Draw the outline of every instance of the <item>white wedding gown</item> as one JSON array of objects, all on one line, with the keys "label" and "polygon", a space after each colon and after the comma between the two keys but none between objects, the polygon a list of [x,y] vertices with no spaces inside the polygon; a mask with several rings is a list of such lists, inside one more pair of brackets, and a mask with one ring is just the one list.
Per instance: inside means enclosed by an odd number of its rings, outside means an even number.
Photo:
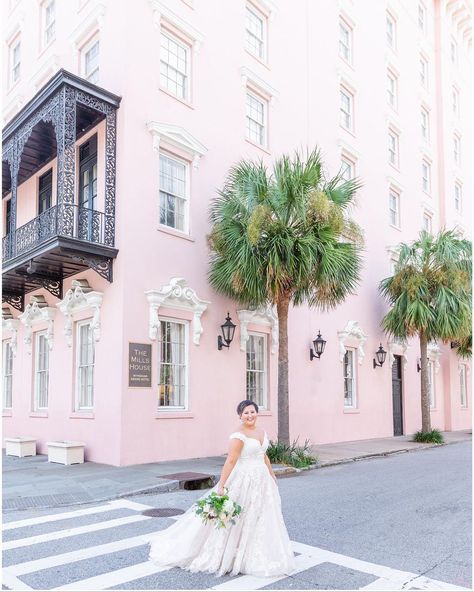
[{"label": "white wedding gown", "polygon": [[[230,498],[242,507],[242,513],[236,520],[236,524],[217,529],[212,523],[206,525],[195,513],[195,507],[191,507],[171,526],[152,535],[147,541],[151,544],[149,559],[155,564],[162,567],[178,567],[194,572],[208,572],[222,575],[230,572],[233,576],[240,573],[264,577],[290,574],[294,568],[294,557],[281,511],[281,501],[278,488],[265,463],[264,456],[269,442],[265,432],[263,443],[236,431],[229,437],[241,439],[244,444],[239,458],[225,484]],[[217,489],[217,485],[202,496],[204,498]]]}]

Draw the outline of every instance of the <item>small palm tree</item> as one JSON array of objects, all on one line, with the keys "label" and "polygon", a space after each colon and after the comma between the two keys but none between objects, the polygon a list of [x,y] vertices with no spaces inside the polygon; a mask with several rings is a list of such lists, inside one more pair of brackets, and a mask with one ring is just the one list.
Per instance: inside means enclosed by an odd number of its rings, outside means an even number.
[{"label": "small palm tree", "polygon": [[270,303],[276,306],[279,322],[278,387],[278,439],[289,445],[288,334],[288,316],[290,303],[300,305],[304,303],[325,310],[335,306],[354,290],[358,282],[361,263],[361,234],[358,226],[345,215],[347,209],[353,202],[359,183],[355,180],[346,181],[339,176],[326,180],[323,175],[320,153],[316,148],[304,158],[298,152],[292,157],[285,155],[276,161],[270,175],[263,163],[243,161],[231,168],[223,188],[211,206],[212,229],[208,238],[211,251],[209,280],[215,290],[247,306],[256,307]]},{"label": "small palm tree", "polygon": [[459,239],[454,231],[442,231],[436,237],[422,230],[418,239],[410,244],[401,244],[394,275],[383,280],[380,284],[380,291],[392,307],[382,320],[384,330],[395,337],[405,339],[418,335],[420,343],[422,433],[431,432],[430,405],[428,387],[428,367],[427,348],[430,341],[440,340],[445,342],[455,340],[465,343],[471,332],[471,305],[472,247],[470,241]]}]

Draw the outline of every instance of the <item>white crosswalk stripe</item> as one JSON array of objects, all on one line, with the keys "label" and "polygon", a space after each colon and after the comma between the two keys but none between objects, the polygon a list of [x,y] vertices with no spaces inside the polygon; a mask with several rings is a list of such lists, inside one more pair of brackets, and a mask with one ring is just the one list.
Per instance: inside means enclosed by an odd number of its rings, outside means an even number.
[{"label": "white crosswalk stripe", "polygon": [[[296,566],[294,576],[324,563],[354,570],[375,578],[372,582],[360,588],[362,590],[440,590],[444,591],[470,590],[463,587],[422,576],[418,574],[373,563],[295,541],[292,541],[293,550],[300,554],[295,558]],[[63,529],[30,537],[7,541],[3,545],[4,551],[26,548],[87,533],[98,533],[129,524],[138,524],[151,518],[140,514],[151,506],[127,500],[116,500],[99,506],[11,522],[4,524],[4,530],[13,531],[30,526],[36,526],[62,520],[79,520],[85,516],[99,514],[118,509],[128,509],[138,513],[122,518],[105,519],[100,522]],[[34,590],[31,584],[31,579],[37,572],[46,573],[62,566],[68,566],[78,561],[91,560],[116,552],[130,550],[146,544],[148,537],[146,533],[137,536],[127,537],[114,541],[82,548],[77,550],[58,554],[52,554],[40,558],[14,564],[3,569],[3,585],[13,590]],[[55,585],[54,590],[105,590],[114,586],[130,584],[133,589],[133,581],[150,576],[156,576],[153,587],[159,589],[159,574],[168,570],[156,566],[148,561],[137,562],[133,565],[90,576],[81,580]],[[245,575],[241,575],[211,587],[210,590],[258,590],[288,577],[261,578]],[[20,576],[27,577],[26,582]],[[94,573],[91,568],[89,574]]]}]

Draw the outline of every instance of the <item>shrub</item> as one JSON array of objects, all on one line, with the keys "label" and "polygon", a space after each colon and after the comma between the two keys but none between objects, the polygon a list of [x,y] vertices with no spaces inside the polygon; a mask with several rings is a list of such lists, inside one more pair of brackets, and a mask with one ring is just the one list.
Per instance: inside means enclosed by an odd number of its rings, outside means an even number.
[{"label": "shrub", "polygon": [[442,433],[437,429],[433,429],[429,432],[425,432],[419,431],[414,434],[413,441],[419,442],[432,443],[439,444],[444,443],[444,439]]},{"label": "shrub", "polygon": [[303,468],[309,466],[317,461],[317,457],[311,455],[310,450],[310,441],[306,439],[303,446],[298,445],[298,438],[292,442],[294,443],[288,445],[278,441],[270,441],[269,446],[266,453],[272,463],[288,465],[298,468]]}]

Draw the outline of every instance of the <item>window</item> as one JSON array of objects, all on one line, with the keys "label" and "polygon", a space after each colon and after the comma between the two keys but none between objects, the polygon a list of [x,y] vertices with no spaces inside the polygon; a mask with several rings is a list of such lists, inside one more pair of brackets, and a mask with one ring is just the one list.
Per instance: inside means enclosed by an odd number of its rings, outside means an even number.
[{"label": "window", "polygon": [[178,408],[183,409],[187,408],[187,365],[186,361],[187,343],[187,325],[183,322],[163,320],[160,319],[160,329],[158,346],[159,356],[159,361],[158,408]]},{"label": "window", "polygon": [[341,165],[340,174],[343,179],[347,181],[354,179],[355,175],[355,162],[346,156],[344,154],[341,158]]},{"label": "window", "polygon": [[460,213],[462,210],[462,187],[460,183],[456,181],[454,191],[454,202],[456,211]]},{"label": "window", "polygon": [[247,399],[254,401],[260,407],[267,408],[267,373],[266,369],[267,365],[266,355],[267,347],[267,340],[266,335],[262,335],[249,333],[249,337],[246,348],[246,393]]},{"label": "window", "polygon": [[421,110],[421,130],[422,136],[424,140],[429,141],[430,133],[429,117],[429,113],[426,109],[422,107]]},{"label": "window", "polygon": [[179,98],[185,100],[189,100],[190,96],[189,87],[189,70],[190,47],[177,39],[169,33],[161,32],[161,38],[160,61],[160,86],[167,91]]},{"label": "window", "polygon": [[268,103],[264,100],[258,97],[254,93],[247,92],[246,101],[246,138],[255,143],[263,147],[266,147],[266,123],[268,107]]},{"label": "window", "polygon": [[397,89],[398,83],[397,76],[390,70],[388,70],[387,75],[387,94],[388,102],[391,107],[395,109],[397,108]]},{"label": "window", "polygon": [[461,140],[459,136],[458,135],[454,135],[453,140],[453,152],[454,160],[457,165],[459,165],[461,160]]},{"label": "window", "polygon": [[388,133],[388,141],[389,161],[391,165],[398,168],[399,164],[399,138],[398,134],[394,131],[390,129]]},{"label": "window", "polygon": [[389,195],[389,216],[390,224],[396,228],[400,228],[400,196],[397,192],[390,188]]},{"label": "window", "polygon": [[43,28],[43,46],[46,47],[54,40],[55,36],[55,0],[51,0],[48,2],[43,4],[42,8]]},{"label": "window", "polygon": [[396,49],[396,22],[394,18],[387,12],[386,21],[386,35],[387,43],[392,49]]},{"label": "window", "polygon": [[97,205],[97,181],[98,177],[97,168],[97,135],[94,135],[79,147],[79,205],[80,207],[78,221],[78,236],[82,239],[95,242],[100,242],[100,230],[97,225],[97,215],[93,213]]},{"label": "window", "polygon": [[10,86],[12,86],[20,79],[21,71],[21,42],[19,36],[9,45],[10,75]]},{"label": "window", "polygon": [[356,366],[355,362],[356,354],[355,350],[351,349],[346,349],[343,360],[344,393],[344,407],[356,407]]},{"label": "window", "polygon": [[3,349],[3,386],[3,409],[12,409],[12,389],[13,367],[13,350],[10,341],[2,341]]},{"label": "window", "polygon": [[421,2],[418,6],[418,24],[419,28],[422,32],[426,32],[427,19],[426,16],[426,8]]},{"label": "window", "polygon": [[353,130],[353,95],[345,88],[341,86],[340,93],[340,124],[348,130]]},{"label": "window", "polygon": [[459,367],[460,392],[460,401],[461,407],[467,407],[467,378],[466,365],[462,363]]},{"label": "window", "polygon": [[92,324],[91,320],[77,322],[76,347],[76,410],[85,410],[93,408],[94,400],[94,375],[95,351]]},{"label": "window", "polygon": [[183,232],[188,232],[188,194],[187,189],[188,165],[183,161],[165,154],[161,153],[160,158],[160,224],[179,230]]},{"label": "window", "polygon": [[425,193],[430,193],[431,189],[431,167],[430,163],[423,159],[422,164],[422,185],[423,191],[427,192]]},{"label": "window", "polygon": [[38,193],[38,215],[42,214],[42,213],[51,208],[52,202],[52,168],[39,178]]},{"label": "window", "polygon": [[453,65],[457,65],[458,59],[458,55],[457,44],[455,40],[451,38],[450,47],[450,53],[451,61]]},{"label": "window", "polygon": [[9,235],[12,231],[12,227],[11,208],[11,198],[6,201],[5,223],[5,235]]},{"label": "window", "polygon": [[423,230],[430,234],[432,233],[432,217],[429,213],[425,212],[424,211],[423,218]]},{"label": "window", "polygon": [[82,60],[82,66],[83,76],[90,82],[97,85],[99,78],[99,39],[95,38],[83,48],[81,52]]},{"label": "window", "polygon": [[436,404],[435,381],[435,364],[433,360],[428,360],[428,392],[429,396],[430,408],[435,408]]},{"label": "window", "polygon": [[266,18],[259,12],[251,6],[247,5],[246,10],[246,49],[253,55],[262,60],[266,60]]},{"label": "window", "polygon": [[353,62],[352,61],[352,29],[342,18],[339,23],[339,56],[349,63]]},{"label": "window", "polygon": [[452,93],[452,102],[453,114],[457,117],[459,117],[460,110],[459,109],[459,91],[454,87],[453,86]]},{"label": "window", "polygon": [[35,336],[35,365],[34,388],[34,410],[40,410],[47,409],[48,405],[49,368],[49,348],[46,335],[46,332],[37,332]]},{"label": "window", "polygon": [[423,87],[428,88],[428,63],[427,59],[423,56],[420,56],[420,81]]}]

